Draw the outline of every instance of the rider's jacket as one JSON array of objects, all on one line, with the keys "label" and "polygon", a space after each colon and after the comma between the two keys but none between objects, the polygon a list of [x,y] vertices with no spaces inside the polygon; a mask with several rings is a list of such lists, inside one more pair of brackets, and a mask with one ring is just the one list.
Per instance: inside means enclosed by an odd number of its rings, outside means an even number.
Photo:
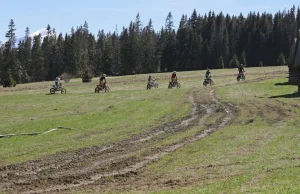
[{"label": "rider's jacket", "polygon": [[207,79],[209,77],[211,73],[209,72],[211,71],[207,71],[205,75]]},{"label": "rider's jacket", "polygon": [[176,78],[176,73],[173,73],[171,77],[172,78]]},{"label": "rider's jacket", "polygon": [[155,80],[151,77],[149,77],[148,80],[149,83],[154,81]]},{"label": "rider's jacket", "polygon": [[243,73],[244,72],[244,68],[240,68],[242,67],[238,68],[239,73]]},{"label": "rider's jacket", "polygon": [[106,79],[103,75],[100,79],[100,81],[102,81],[106,80]]},{"label": "rider's jacket", "polygon": [[56,83],[59,83],[60,82],[60,78],[58,77],[56,77],[55,80]]}]

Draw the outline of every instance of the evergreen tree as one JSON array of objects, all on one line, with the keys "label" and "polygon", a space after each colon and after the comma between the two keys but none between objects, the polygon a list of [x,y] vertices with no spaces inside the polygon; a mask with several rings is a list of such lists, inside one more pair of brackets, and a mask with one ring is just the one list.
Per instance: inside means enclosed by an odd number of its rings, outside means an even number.
[{"label": "evergreen tree", "polygon": [[239,66],[240,64],[237,56],[235,55],[234,55],[230,62],[229,67],[231,68],[235,68]]},{"label": "evergreen tree", "polygon": [[41,46],[43,53],[43,62],[44,60],[43,69],[43,74],[46,74],[46,80],[53,80],[57,75],[53,75],[53,69],[54,67],[52,61],[53,54],[55,43],[55,37],[49,24],[47,26],[47,35],[43,40],[43,42]]},{"label": "evergreen tree", "polygon": [[71,35],[66,34],[65,36],[64,45],[64,64],[65,68],[64,72],[65,72],[72,75],[76,75],[75,57],[74,48],[74,33],[71,32]]},{"label": "evergreen tree", "polygon": [[104,72],[103,68],[102,59],[105,47],[106,37],[106,36],[103,30],[101,31],[99,31],[97,36],[96,49],[96,59],[95,57],[96,62],[96,66],[94,74],[99,75]]},{"label": "evergreen tree", "polygon": [[143,73],[145,73],[158,72],[159,70],[158,62],[156,54],[157,46],[157,42],[156,37],[151,19],[150,18],[148,25],[144,28],[143,33],[142,39],[143,51],[143,57],[142,55],[143,63]]},{"label": "evergreen tree", "polygon": [[226,28],[224,31],[224,36],[222,42],[222,52],[221,50],[222,57],[227,65],[228,63],[228,59],[230,55],[229,40],[228,30]]},{"label": "evergreen tree", "polygon": [[173,20],[173,16],[172,15],[170,11],[166,19],[165,24],[165,28],[166,30],[169,34],[172,33],[174,26]]},{"label": "evergreen tree", "polygon": [[218,64],[218,68],[223,69],[224,69],[225,65],[224,64],[223,58],[224,57],[220,56]]},{"label": "evergreen tree", "polygon": [[129,57],[130,59],[129,50],[129,46],[130,48],[129,41],[129,33],[127,28],[123,28],[123,30],[120,37],[121,49],[120,47],[121,53],[121,63],[122,61],[121,70],[122,68],[121,72],[123,75],[127,75],[132,73],[130,65],[130,62]]},{"label": "evergreen tree", "polygon": [[5,72],[3,79],[3,87],[12,87],[16,85],[16,82],[13,77],[10,69],[7,69]]},{"label": "evergreen tree", "polygon": [[143,72],[142,65],[143,67],[142,61],[143,63],[143,50],[144,50],[141,37],[142,37],[142,25],[143,27],[141,20],[140,22],[140,17],[139,13],[138,13],[135,20],[133,27],[134,29],[131,34],[133,46],[134,46],[133,50],[135,51],[136,71],[137,73],[141,73]]},{"label": "evergreen tree", "polygon": [[298,6],[296,19],[297,23],[297,29],[300,29],[300,7],[299,8]]},{"label": "evergreen tree", "polygon": [[284,57],[283,53],[281,53],[278,58],[277,63],[279,65],[285,65],[286,64],[285,55]]},{"label": "evergreen tree", "polygon": [[[10,22],[8,26],[8,31],[6,34],[7,42],[5,43],[5,47],[3,53],[3,63],[2,75],[0,76],[7,78],[7,75],[9,75],[5,73],[10,69],[9,72],[12,74],[13,78],[16,82],[16,83],[20,83],[22,82],[23,74],[24,72],[20,62],[18,59],[18,55],[17,50],[15,47],[16,38],[15,33],[16,28],[13,20],[10,20]],[[22,43],[18,44],[22,47],[23,44]]]},{"label": "evergreen tree", "polygon": [[65,72],[76,76],[89,77],[102,73],[123,74],[129,74],[179,70],[188,70],[212,68],[222,68],[234,67],[239,66],[239,61],[246,66],[260,66],[264,60],[265,65],[284,64],[285,58],[289,53],[290,45],[295,37],[300,25],[300,8],[294,6],[290,9],[278,12],[274,15],[267,13],[260,13],[250,12],[245,18],[242,14],[234,16],[225,15],[221,12],[216,14],[212,11],[201,16],[195,9],[188,18],[186,14],[182,15],[178,28],[175,32],[173,18],[171,12],[167,15],[164,27],[158,32],[154,32],[152,20],[144,28],[138,12],[135,20],[119,34],[117,30],[112,33],[99,30],[97,38],[89,32],[89,27],[87,22],[75,29],[72,27],[70,34],[66,34],[63,39],[61,34],[56,37],[54,28],[47,26],[47,35],[40,46],[41,41],[35,38],[33,47],[28,27],[25,32],[25,39],[16,46],[15,25],[13,20],[10,21],[6,35],[7,41],[5,45],[0,48],[0,75],[2,79],[9,68],[13,78],[17,83],[21,83],[30,81],[29,77],[33,77],[31,81],[51,80],[58,74]]},{"label": "evergreen tree", "polygon": [[245,68],[247,66],[246,53],[244,50],[242,53],[241,60],[241,62]]},{"label": "evergreen tree", "polygon": [[31,79],[34,81],[42,81],[46,79],[46,77],[47,71],[45,71],[44,62],[43,52],[41,48],[41,35],[39,35],[34,37],[32,51],[32,63],[31,67],[32,67],[29,72],[29,75],[31,75]]},{"label": "evergreen tree", "polygon": [[8,37],[8,41],[6,43],[8,48],[11,49],[15,47],[16,39],[15,31],[16,31],[15,25],[13,19],[11,19],[9,24],[8,27],[9,29],[5,36],[6,36],[7,39]]},{"label": "evergreen tree", "polygon": [[62,34],[60,33],[57,40],[55,45],[53,46],[51,62],[52,66],[53,67],[49,69],[48,76],[53,78],[53,80],[56,76],[60,75],[66,71],[66,67],[64,61],[64,42]]},{"label": "evergreen tree", "polygon": [[115,32],[114,32],[111,37],[111,43],[113,48],[112,49],[112,64],[111,68],[112,74],[117,74],[117,75],[121,73],[121,61],[120,50],[120,46],[119,35]]}]

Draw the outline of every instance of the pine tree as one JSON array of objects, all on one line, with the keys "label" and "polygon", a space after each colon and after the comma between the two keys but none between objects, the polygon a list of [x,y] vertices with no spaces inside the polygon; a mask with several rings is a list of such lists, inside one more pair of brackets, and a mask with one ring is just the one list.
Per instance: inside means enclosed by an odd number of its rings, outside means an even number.
[{"label": "pine tree", "polygon": [[246,53],[244,50],[242,53],[241,60],[241,62],[245,68],[247,66]]},{"label": "pine tree", "polygon": [[143,73],[147,73],[158,72],[159,70],[158,62],[156,54],[157,45],[156,36],[153,27],[152,21],[150,18],[148,25],[144,28],[143,32],[142,41],[142,45],[144,46],[143,51],[143,57],[142,55],[143,63]]},{"label": "pine tree", "polygon": [[52,66],[49,70],[48,75],[50,78],[51,76],[53,80],[56,76],[60,75],[66,71],[66,67],[64,63],[64,42],[62,34],[60,33],[57,40],[55,45],[53,47],[51,62]]},{"label": "pine tree", "polygon": [[5,72],[4,76],[3,77],[3,87],[12,87],[16,85],[16,82],[13,77],[10,69],[7,69]]},{"label": "pine tree", "polygon": [[100,29],[98,32],[96,46],[96,68],[94,73],[97,75],[99,75],[104,72],[103,69],[102,59],[104,51],[106,39],[106,36],[104,30],[100,31]]},{"label": "pine tree", "polygon": [[142,25],[143,27],[141,20],[140,22],[140,17],[139,13],[138,13],[135,20],[134,25],[134,31],[130,34],[133,35],[132,40],[134,44],[133,44],[135,48],[132,50],[135,50],[135,54],[136,68],[136,72],[138,73],[142,73],[143,59],[143,50],[144,50],[141,38],[142,34]]},{"label": "pine tree", "polygon": [[119,35],[115,31],[111,37],[111,43],[113,48],[112,53],[112,59],[113,59],[112,64],[111,71],[112,69],[112,74],[116,75],[121,74],[121,63],[120,48],[120,44]]},{"label": "pine tree", "polygon": [[74,42],[74,34],[71,33],[71,35],[66,34],[65,36],[64,45],[64,58],[65,72],[72,75],[72,76],[76,75],[76,67],[75,63]]},{"label": "pine tree", "polygon": [[237,56],[235,55],[237,54],[235,54],[230,62],[229,67],[231,68],[235,68],[239,66],[240,64]]},{"label": "pine tree", "polygon": [[21,83],[22,81],[24,71],[18,58],[18,55],[17,50],[15,47],[16,38],[15,33],[16,28],[13,20],[11,20],[8,26],[8,32],[6,33],[6,37],[8,40],[5,45],[4,51],[3,54],[3,63],[4,63],[2,71],[2,77],[4,77],[8,74],[4,73],[7,72],[9,68],[11,70],[9,71],[12,75],[14,81],[15,79],[16,83]]},{"label": "pine tree", "polygon": [[285,57],[283,53],[281,53],[278,58],[277,63],[278,65],[282,65],[281,66],[286,64],[286,62]]},{"label": "pine tree", "polygon": [[90,33],[88,37],[88,48],[89,62],[89,66],[92,71],[92,72],[94,76],[97,75],[96,71],[97,67],[97,63],[96,50],[96,40],[94,36]]},{"label": "pine tree", "polygon": [[172,13],[170,11],[166,19],[165,24],[165,28],[166,30],[169,34],[172,33],[174,26]]},{"label": "pine tree", "polygon": [[7,44],[7,48],[8,47],[11,49],[15,47],[16,39],[15,31],[16,31],[15,25],[13,19],[11,19],[9,24],[8,27],[9,29],[5,36],[7,36],[5,37],[9,39],[8,40],[6,44]]},{"label": "pine tree", "polygon": [[222,42],[222,58],[223,58],[225,63],[228,64],[228,60],[230,53],[229,43],[229,39],[228,30],[226,29],[225,28],[224,35]]},{"label": "pine tree", "polygon": [[198,18],[196,9],[194,9],[194,10],[189,21],[190,25],[190,27],[194,30],[196,30],[197,20]]},{"label": "pine tree", "polygon": [[218,64],[218,68],[223,69],[224,69],[225,65],[224,64],[223,58],[224,57],[220,56]]},{"label": "pine tree", "polygon": [[41,48],[41,35],[39,35],[34,37],[32,51],[32,63],[29,75],[33,75],[31,77],[33,81],[41,81],[45,80],[47,72],[45,71],[44,62],[43,52]]},{"label": "pine tree", "polygon": [[47,35],[43,40],[43,42],[41,46],[43,53],[43,62],[44,60],[43,69],[43,74],[46,74],[46,80],[53,80],[57,75],[53,75],[52,73],[53,65],[52,61],[53,51],[55,46],[55,42],[56,40],[53,32],[49,24],[47,26]]},{"label": "pine tree", "polygon": [[300,7],[298,7],[297,10],[297,15],[296,19],[297,23],[297,29],[300,29]]},{"label": "pine tree", "polygon": [[261,67],[263,67],[263,62],[261,61],[260,60],[258,66]]},{"label": "pine tree", "polygon": [[105,44],[102,56],[102,72],[106,73],[107,74],[111,74],[111,69],[113,61],[113,54],[112,56],[113,50],[111,41],[111,37],[108,37],[108,39],[105,43]]}]

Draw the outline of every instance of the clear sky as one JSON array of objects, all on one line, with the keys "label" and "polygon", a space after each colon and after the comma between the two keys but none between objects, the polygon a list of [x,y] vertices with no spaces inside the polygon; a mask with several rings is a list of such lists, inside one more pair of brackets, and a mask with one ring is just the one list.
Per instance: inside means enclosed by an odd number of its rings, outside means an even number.
[{"label": "clear sky", "polygon": [[14,20],[17,28],[16,33],[18,38],[23,37],[25,29],[28,25],[32,33],[42,28],[46,28],[48,24],[58,32],[69,33],[73,25],[74,28],[83,24],[85,20],[88,22],[90,31],[96,35],[99,29],[104,29],[106,32],[115,30],[117,25],[120,32],[123,26],[128,26],[130,21],[134,20],[138,12],[144,25],[146,25],[151,17],[155,29],[158,30],[163,26],[168,12],[172,12],[175,27],[177,28],[180,19],[183,14],[191,15],[194,8],[202,15],[212,10],[218,13],[222,11],[224,14],[237,15],[241,13],[245,16],[251,11],[274,13],[280,10],[290,9],[294,4],[297,8],[300,4],[300,0],[290,0],[51,0],[47,1],[37,0],[0,0],[0,40],[6,40],[5,35],[10,18]]}]

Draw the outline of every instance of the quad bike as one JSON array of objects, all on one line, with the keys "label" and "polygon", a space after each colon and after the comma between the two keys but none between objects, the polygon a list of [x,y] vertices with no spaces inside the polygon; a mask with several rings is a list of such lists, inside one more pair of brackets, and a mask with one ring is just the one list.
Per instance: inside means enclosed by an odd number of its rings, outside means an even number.
[{"label": "quad bike", "polygon": [[180,88],[181,86],[181,85],[178,81],[178,80],[173,81],[175,82],[169,82],[168,89],[172,89],[174,87]]},{"label": "quad bike", "polygon": [[245,76],[244,73],[239,73],[237,76],[237,81],[239,82],[241,80],[245,80]]},{"label": "quad bike", "polygon": [[148,83],[146,88],[149,89],[151,89],[153,87],[154,88],[158,88],[158,82],[157,84],[156,80],[152,80],[154,81],[152,83]]},{"label": "quad bike", "polygon": [[99,93],[100,91],[109,92],[110,92],[110,88],[108,84],[106,83],[103,85],[97,85],[95,89],[95,93]]},{"label": "quad bike", "polygon": [[213,85],[214,83],[212,79],[211,78],[211,77],[204,79],[203,84],[203,86],[207,87],[205,86],[209,85]]},{"label": "quad bike", "polygon": [[66,89],[62,87],[62,86],[61,82],[57,87],[57,85],[53,85],[53,86],[50,90],[50,94],[55,94],[56,91],[60,91],[62,95],[63,94],[66,94]]}]

